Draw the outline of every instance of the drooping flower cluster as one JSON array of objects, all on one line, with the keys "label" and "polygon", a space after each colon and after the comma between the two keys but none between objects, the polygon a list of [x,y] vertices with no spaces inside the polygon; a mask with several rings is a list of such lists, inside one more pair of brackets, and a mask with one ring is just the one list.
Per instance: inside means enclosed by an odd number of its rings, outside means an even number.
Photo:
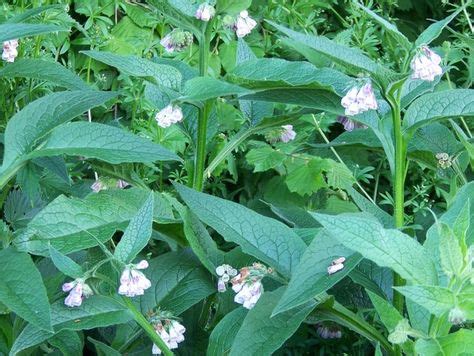
[{"label": "drooping flower cluster", "polygon": [[340,339],[342,336],[342,332],[338,328],[321,324],[317,326],[316,331],[319,336],[324,339]]},{"label": "drooping flower cluster", "polygon": [[291,125],[285,125],[281,126],[283,130],[281,131],[280,140],[285,143],[287,143],[290,141],[294,140],[296,136],[296,132],[293,130],[293,126]]},{"label": "drooping flower cluster", "polygon": [[233,290],[237,293],[234,298],[235,302],[243,305],[247,309],[252,309],[260,298],[263,292],[263,286],[261,281],[264,276],[272,272],[272,270],[259,263],[255,263],[251,266],[240,268],[240,273],[231,280]]},{"label": "drooping flower cluster", "polygon": [[218,292],[225,292],[227,289],[227,284],[230,280],[230,278],[235,277],[237,274],[237,270],[235,269],[231,266],[227,264],[219,265],[216,269],[216,273],[219,277],[217,286]]},{"label": "drooping flower cluster", "polygon": [[203,2],[205,3],[200,4],[196,12],[195,17],[200,20],[207,22],[215,15],[215,8],[207,2]]},{"label": "drooping flower cluster", "polygon": [[441,61],[441,57],[434,52],[426,46],[422,46],[419,51],[412,60],[410,64],[412,71],[412,79],[420,79],[426,81],[433,81],[435,77],[442,74],[442,69],[440,65]]},{"label": "drooping flower cluster", "polygon": [[78,278],[71,282],[65,283],[62,286],[62,290],[65,292],[69,292],[69,295],[65,299],[64,304],[69,307],[76,307],[81,306],[83,300],[93,294],[93,292],[90,287],[86,284],[84,279]]},{"label": "drooping flower cluster", "polygon": [[448,315],[448,319],[451,324],[456,325],[463,324],[467,319],[465,312],[458,307],[455,307],[450,310]]},{"label": "drooping flower cluster", "polygon": [[333,274],[343,269],[344,267],[343,263],[346,261],[345,257],[340,257],[338,258],[333,260],[331,264],[327,269],[329,275]]},{"label": "drooping flower cluster", "polygon": [[175,29],[160,40],[160,44],[165,48],[166,52],[171,53],[183,50],[193,42],[193,36],[190,32],[179,29]]},{"label": "drooping flower cluster", "polygon": [[116,180],[114,179],[106,179],[100,178],[102,179],[97,179],[91,186],[91,190],[95,193],[97,193],[102,190],[107,190],[110,186],[114,186],[119,189],[123,189],[131,185],[127,182],[121,179]]},{"label": "drooping flower cluster", "polygon": [[346,116],[339,116],[337,119],[337,121],[343,125],[346,132],[347,131],[353,131],[354,129],[358,129],[360,128],[365,129],[368,127],[367,126],[351,119]]},{"label": "drooping flower cluster", "polygon": [[15,39],[3,42],[3,45],[2,60],[6,61],[11,63],[15,61],[15,59],[18,55],[17,46],[18,48],[18,40],[16,39]]},{"label": "drooping flower cluster", "polygon": [[450,157],[448,153],[443,152],[441,153],[437,153],[436,156],[435,156],[438,161],[438,166],[442,169],[446,169],[451,167],[453,163],[452,158],[453,157]]},{"label": "drooping flower cluster", "polygon": [[151,283],[142,272],[138,271],[148,268],[148,263],[145,259],[136,264],[137,265],[131,264],[126,266],[120,277],[120,285],[118,291],[119,294],[124,295],[129,297],[133,297],[143,295],[145,290],[151,287]]},{"label": "drooping flower cluster", "polygon": [[256,27],[257,23],[256,21],[249,16],[248,11],[245,10],[240,12],[233,25],[233,27],[236,33],[237,37],[241,38],[251,33],[252,29]]},{"label": "drooping flower cluster", "polygon": [[[175,320],[164,319],[159,321],[154,324],[154,327],[157,333],[165,343],[169,349],[174,349],[178,348],[178,344],[185,340],[184,335],[186,330],[184,326]],[[161,354],[160,348],[155,344],[153,344],[152,351],[153,354]]]},{"label": "drooping flower cluster", "polygon": [[369,110],[377,110],[378,106],[372,87],[371,83],[367,83],[360,87],[352,87],[342,99],[341,104],[345,109],[345,116],[353,116]]},{"label": "drooping flower cluster", "polygon": [[90,186],[91,190],[95,193],[97,193],[102,190],[106,190],[107,188],[107,187],[102,181],[98,179]]},{"label": "drooping flower cluster", "polygon": [[170,104],[164,108],[156,114],[155,119],[160,127],[166,128],[178,122],[182,121],[183,117],[183,115],[182,111],[180,107],[175,105]]}]

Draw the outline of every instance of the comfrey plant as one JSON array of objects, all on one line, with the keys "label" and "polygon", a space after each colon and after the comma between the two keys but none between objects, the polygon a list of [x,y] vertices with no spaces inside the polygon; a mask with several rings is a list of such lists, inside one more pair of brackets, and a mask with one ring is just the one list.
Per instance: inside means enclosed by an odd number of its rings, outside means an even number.
[{"label": "comfrey plant", "polygon": [[[384,64],[385,57],[374,60],[338,36],[336,40],[295,31],[261,16],[260,5],[245,1],[150,0],[145,3],[115,2],[100,9],[76,6],[90,20],[81,28],[80,51],[65,62],[87,63],[80,76],[56,62],[22,56],[31,36],[53,32],[67,37],[68,27],[27,22],[57,7],[34,8],[0,25],[0,40],[4,45],[0,81],[26,79],[28,91],[22,92],[3,133],[3,157],[0,173],[1,201],[5,208],[0,229],[0,325],[0,353],[14,355],[31,353],[80,354],[95,348],[98,354],[163,354],[222,355],[296,353],[293,345],[308,344],[324,347],[352,340],[365,355],[467,355],[474,343],[474,223],[474,183],[467,182],[474,158],[469,123],[474,114],[474,90],[451,88],[449,60],[434,42],[445,28],[471,4],[465,2],[452,15],[427,27],[414,42],[378,14],[354,1],[351,6],[382,28],[388,42],[397,42],[397,62]],[[152,37],[144,50],[125,55],[115,51],[121,33],[130,30]],[[344,160],[343,149],[368,158],[379,157],[379,163],[365,171],[366,181],[355,180],[352,163]],[[428,205],[431,198],[424,187],[413,197],[408,182],[416,182],[422,171],[443,204]],[[382,196],[394,208],[387,211],[377,204],[382,184],[392,190]],[[35,99],[34,80],[48,81],[46,95]],[[94,40],[112,21],[118,28],[109,39]],[[410,207],[422,198],[426,203],[422,220]],[[336,130],[345,131],[331,142],[325,132],[334,121]],[[269,56],[285,52],[280,46],[291,47],[293,61]],[[255,44],[271,44],[262,54],[252,49]],[[114,19],[101,20],[104,10]],[[439,170],[447,176],[439,185]]]}]

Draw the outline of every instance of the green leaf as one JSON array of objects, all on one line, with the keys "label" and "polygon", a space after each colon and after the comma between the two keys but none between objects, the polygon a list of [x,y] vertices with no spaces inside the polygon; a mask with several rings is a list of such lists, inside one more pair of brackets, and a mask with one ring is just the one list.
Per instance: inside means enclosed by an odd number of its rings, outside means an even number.
[{"label": "green leaf", "polygon": [[364,6],[357,1],[359,0],[354,0],[353,2],[374,20],[380,24],[384,29],[396,39],[397,43],[403,46],[407,50],[411,49],[412,45],[406,36],[398,30],[396,26],[383,18],[370,9]]},{"label": "green leaf", "polygon": [[34,101],[29,104],[11,118],[8,122],[5,132],[5,150],[2,168],[9,166],[19,157],[32,151],[36,142],[46,135],[57,126],[73,119],[89,109],[103,104],[114,97],[118,94],[111,92],[101,92],[88,90],[86,91],[76,91],[52,93]]},{"label": "green leaf", "polygon": [[[361,255],[350,250],[345,247],[323,230],[323,231],[316,236],[306,250],[294,272],[289,284],[273,312],[273,316],[302,305],[316,297],[329,289],[351,272],[351,271],[362,259]],[[345,257],[344,268],[336,273],[329,275],[327,269],[331,265],[332,261],[341,257]]]},{"label": "green leaf", "polygon": [[182,101],[203,101],[214,98],[219,97],[233,95],[242,95],[251,93],[251,91],[236,85],[228,83],[224,81],[209,77],[197,77],[186,81],[184,88],[184,94],[178,99]]},{"label": "green leaf", "polygon": [[462,11],[465,6],[461,6],[454,12],[449,16],[442,20],[436,22],[427,27],[418,37],[415,42],[415,46],[428,45],[439,36],[445,27]]},{"label": "green leaf", "polygon": [[217,0],[216,10],[220,13],[226,13],[232,15],[238,14],[240,12],[251,6],[252,0],[242,0],[238,1],[230,0]]},{"label": "green leaf", "polygon": [[419,79],[413,79],[410,77],[404,82],[401,91],[401,107],[404,108],[408,106],[411,102],[420,96],[424,94],[429,92],[433,92],[435,87],[439,82],[442,76],[438,76],[431,82]]},{"label": "green leaf", "polygon": [[146,201],[131,220],[120,241],[115,249],[114,254],[119,260],[125,263],[130,263],[146,245],[147,245],[152,233],[153,211],[153,205],[154,201],[151,193]]},{"label": "green leaf", "polygon": [[242,325],[247,314],[248,310],[244,308],[236,308],[222,318],[212,331],[210,336],[206,356],[217,356],[228,355],[232,346],[234,339]]},{"label": "green leaf", "polygon": [[[64,305],[64,300],[59,300],[53,304],[51,310],[51,316],[55,333],[64,330],[85,330],[114,325],[129,322],[133,317],[129,310],[112,298],[98,295],[85,299],[80,307],[70,308]],[[40,329],[30,323],[22,331],[15,341],[10,352],[11,355],[15,355],[21,351],[41,343],[53,336],[55,334]]]},{"label": "green leaf", "polygon": [[63,356],[75,356],[83,354],[83,341],[77,332],[72,331],[68,330],[62,330],[54,335],[53,337],[49,339],[49,343],[56,348],[60,350]]},{"label": "green leaf", "polygon": [[413,102],[406,111],[403,122],[405,130],[412,134],[418,128],[434,121],[446,118],[461,116],[474,116],[474,89],[453,89],[424,95]]},{"label": "green leaf", "polygon": [[397,230],[386,229],[374,218],[366,213],[346,214],[341,214],[337,216],[325,215],[313,213],[314,218],[321,223],[331,235],[347,247],[362,254],[364,257],[373,261],[380,266],[390,268],[397,272],[403,278],[416,283],[425,284],[435,284],[437,280],[437,274],[431,257],[423,247],[413,238]]},{"label": "green leaf", "polygon": [[129,56],[120,55],[108,52],[90,51],[82,51],[80,52],[96,60],[117,68],[121,72],[126,75],[140,77],[150,79],[154,82],[172,89],[179,90],[181,86],[181,81],[182,77],[180,72],[175,68],[169,65],[159,64],[137,56],[127,55]]},{"label": "green leaf", "polygon": [[253,256],[272,267],[276,268],[279,272],[288,277],[297,265],[306,247],[305,243],[289,227],[278,221],[261,215],[239,204],[198,192],[184,186],[175,184],[176,188],[181,197],[191,210],[205,223],[213,228],[228,241],[239,244],[244,252]]},{"label": "green leaf", "polygon": [[474,330],[462,329],[458,331],[445,336],[438,337],[435,339],[425,339],[421,338],[416,341],[415,346],[416,353],[422,356],[466,356],[472,354],[472,350],[474,349]]},{"label": "green leaf", "polygon": [[50,246],[49,251],[51,259],[57,269],[67,276],[75,279],[83,276],[84,272],[81,266],[65,255],[56,250],[54,247]]},{"label": "green leaf", "polygon": [[71,71],[58,63],[38,59],[26,58],[14,62],[5,67],[0,70],[0,77],[14,78],[18,77],[25,78],[30,78],[48,81],[70,90],[87,90],[91,89],[81,78]]},{"label": "green leaf", "polygon": [[51,313],[50,307],[45,287],[41,276],[29,255],[25,253],[18,252],[11,248],[0,251],[0,301],[20,317],[42,330],[52,330]]},{"label": "green leaf", "polygon": [[295,192],[301,195],[311,194],[326,186],[323,173],[329,167],[326,160],[316,157],[297,165],[288,166],[288,173],[285,182],[291,192]]},{"label": "green leaf", "polygon": [[300,33],[279,25],[272,21],[266,21],[270,24],[293,40],[304,46],[308,47],[328,57],[335,62],[349,69],[356,74],[360,72],[368,72],[374,74],[390,73],[390,71],[381,66],[365,55],[358,49],[345,46],[334,42],[323,36],[313,36]]},{"label": "green leaf", "polygon": [[424,307],[431,313],[437,316],[441,316],[455,306],[455,296],[452,291],[446,288],[438,286],[414,285],[415,286],[393,287],[406,297],[416,303]]},{"label": "green leaf", "polygon": [[299,326],[316,305],[314,301],[307,302],[305,304],[290,311],[278,314],[277,316],[271,317],[272,312],[284,292],[285,288],[284,287],[272,292],[264,292],[259,301],[254,308],[249,311],[242,325],[235,338],[229,356],[246,355],[270,355],[282,346],[285,341],[297,330]]},{"label": "green leaf", "polygon": [[273,149],[271,146],[267,145],[266,146],[252,149],[247,153],[246,158],[248,163],[255,166],[254,172],[263,172],[280,166],[287,157],[286,154],[278,150]]},{"label": "green leaf", "polygon": [[38,24],[16,23],[10,23],[6,24],[0,24],[0,43],[9,40],[16,39],[27,36],[31,36],[45,33],[63,31],[68,31],[68,29],[63,27],[47,24]]},{"label": "green leaf", "polygon": [[327,163],[331,166],[326,169],[326,174],[327,182],[328,186],[334,189],[342,189],[346,190],[350,188],[356,181],[351,171],[345,164],[341,163],[328,159]]},{"label": "green leaf", "polygon": [[49,156],[54,156],[62,154],[99,159],[114,164],[133,162],[152,163],[158,161],[177,161],[181,160],[176,154],[158,144],[153,143],[146,139],[133,134],[122,129],[107,125],[97,123],[81,122],[73,122],[56,127],[46,141],[46,143],[28,155],[29,158]]},{"label": "green leaf", "polygon": [[88,337],[87,340],[94,344],[98,356],[121,356],[122,354],[118,351],[106,344],[90,337]]},{"label": "green leaf", "polygon": [[404,318],[393,305],[385,299],[369,291],[366,291],[368,294],[372,303],[378,314],[382,322],[389,332],[392,332],[400,321]]},{"label": "green leaf", "polygon": [[14,15],[6,20],[5,23],[20,23],[46,11],[55,9],[58,10],[65,11],[66,6],[63,4],[58,4],[54,5],[47,5],[43,6],[35,7]]},{"label": "green leaf", "polygon": [[[136,214],[148,196],[148,192],[135,188],[125,190],[113,189],[90,194],[85,199],[71,198],[60,196],[54,200],[38,213],[29,223],[26,231],[15,240],[15,244],[20,248],[33,254],[48,255],[49,244],[64,254],[96,246],[97,242],[93,235],[103,242],[108,240],[117,229],[125,229],[126,225]],[[170,207],[163,202],[158,194],[155,195],[154,221],[168,220],[173,217]]]},{"label": "green leaf", "polygon": [[175,315],[179,315],[211,294],[215,292],[216,288],[209,278],[209,273],[203,269],[199,262],[192,254],[189,250],[182,250],[179,252],[172,252],[160,255],[160,256],[149,261],[149,267],[144,272],[150,280],[152,285],[140,299],[141,310],[145,313],[159,305],[161,309],[171,311]]},{"label": "green leaf", "polygon": [[463,269],[464,264],[463,262],[464,258],[463,254],[458,238],[454,234],[452,230],[445,224],[441,224],[439,227],[440,233],[440,242],[439,247],[441,263],[441,267],[448,277],[456,276],[460,276]]}]

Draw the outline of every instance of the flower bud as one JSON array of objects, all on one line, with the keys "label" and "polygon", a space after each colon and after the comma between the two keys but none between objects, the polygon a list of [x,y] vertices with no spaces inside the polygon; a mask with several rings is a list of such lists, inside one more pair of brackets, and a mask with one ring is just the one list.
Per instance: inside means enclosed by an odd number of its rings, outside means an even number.
[{"label": "flower bud", "polygon": [[241,11],[234,24],[234,29],[236,33],[237,37],[241,38],[244,37],[250,33],[251,33],[252,29],[256,27],[257,24],[256,21],[249,16],[248,11],[244,10],[245,11]]},{"label": "flower bud", "polygon": [[453,307],[449,312],[448,317],[449,322],[454,325],[458,325],[464,323],[467,319],[465,314],[464,311],[457,307]]},{"label": "flower bud", "polygon": [[216,11],[215,11],[214,7],[209,4],[207,2],[200,4],[196,12],[195,17],[200,20],[207,22],[213,17],[214,17]]}]

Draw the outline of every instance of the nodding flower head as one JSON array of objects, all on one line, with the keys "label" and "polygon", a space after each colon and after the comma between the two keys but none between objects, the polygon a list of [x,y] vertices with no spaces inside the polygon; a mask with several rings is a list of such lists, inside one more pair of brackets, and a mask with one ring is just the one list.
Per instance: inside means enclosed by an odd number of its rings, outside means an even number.
[{"label": "nodding flower head", "polygon": [[322,338],[325,339],[339,339],[342,337],[342,333],[340,329],[334,326],[330,326],[323,324],[319,324],[316,329],[317,334]]},{"label": "nodding flower head", "polygon": [[91,288],[86,284],[84,279],[79,278],[71,282],[65,283],[62,286],[62,290],[65,292],[69,292],[69,295],[65,299],[64,304],[69,307],[76,307],[81,306],[83,300],[93,294]]},{"label": "nodding flower head", "polygon": [[412,71],[412,79],[420,79],[426,81],[433,81],[435,77],[442,74],[442,69],[440,65],[441,61],[441,57],[434,52],[426,46],[422,46],[412,60],[410,64]]},{"label": "nodding flower head", "polygon": [[467,320],[466,315],[464,312],[464,311],[457,307],[455,307],[450,310],[448,315],[448,319],[451,324],[458,325],[463,323]]},{"label": "nodding flower head", "polygon": [[99,179],[98,179],[90,186],[91,190],[95,193],[97,193],[102,190],[106,190],[107,189],[107,185],[102,181]]},{"label": "nodding flower head", "polygon": [[343,125],[345,131],[353,131],[354,129],[358,129],[360,128],[365,129],[368,127],[367,126],[351,119],[346,116],[339,116],[337,119],[337,121]]},{"label": "nodding flower head", "polygon": [[[184,335],[186,330],[184,326],[175,320],[165,319],[157,322],[153,325],[157,334],[159,335],[169,349],[174,349],[178,348],[178,344],[185,340]],[[154,354],[161,354],[161,351],[157,345],[153,343],[152,352]]]},{"label": "nodding flower head", "polygon": [[296,137],[296,133],[293,129],[293,126],[291,125],[283,125],[282,128],[283,129],[280,136],[280,140],[285,143],[287,143],[295,139]]},{"label": "nodding flower head", "polygon": [[170,104],[164,108],[156,114],[155,119],[156,120],[158,125],[163,128],[166,128],[178,122],[182,121],[183,117],[183,114],[180,106]]},{"label": "nodding flower head", "polygon": [[137,265],[131,264],[126,266],[120,277],[120,285],[118,293],[129,297],[133,297],[143,295],[145,290],[151,287],[151,283],[142,272],[138,271],[148,267],[148,263],[145,259],[136,264]]},{"label": "nodding flower head", "polygon": [[18,40],[16,39],[15,39],[3,42],[3,46],[2,59],[3,60],[11,63],[15,61],[15,60],[18,55],[18,49],[17,51],[18,44]]},{"label": "nodding flower head", "polygon": [[373,90],[371,83],[367,82],[361,87],[356,86],[352,87],[342,99],[341,104],[345,109],[345,116],[353,116],[369,110],[377,110],[378,106]]},{"label": "nodding flower head", "polygon": [[216,269],[216,273],[219,277],[217,286],[218,292],[225,292],[227,289],[227,284],[230,280],[231,278],[236,276],[238,271],[231,266],[227,264],[224,264],[219,266]]},{"label": "nodding flower head", "polygon": [[209,3],[205,2],[205,3],[200,4],[196,12],[195,17],[200,20],[207,22],[212,18],[214,17],[215,13],[215,8],[211,5]]},{"label": "nodding flower head", "polygon": [[250,33],[251,33],[252,29],[256,27],[257,23],[256,21],[249,16],[248,11],[244,10],[245,11],[241,11],[234,23],[234,29],[236,33],[237,37],[241,38],[244,37]]},{"label": "nodding flower head", "polygon": [[240,268],[240,273],[231,280],[233,290],[237,293],[234,298],[234,302],[241,304],[247,309],[251,309],[254,307],[264,291],[261,281],[264,276],[272,272],[272,270],[259,263],[255,263],[251,266]]},{"label": "nodding flower head", "polygon": [[436,156],[435,156],[438,161],[438,166],[442,169],[446,169],[451,167],[453,163],[453,159],[448,153],[442,152],[441,153],[437,153]]},{"label": "nodding flower head", "polygon": [[180,51],[184,49],[190,45],[193,41],[193,36],[190,32],[179,29],[174,29],[174,30],[161,39],[160,43],[168,53],[172,53],[176,51]]}]

